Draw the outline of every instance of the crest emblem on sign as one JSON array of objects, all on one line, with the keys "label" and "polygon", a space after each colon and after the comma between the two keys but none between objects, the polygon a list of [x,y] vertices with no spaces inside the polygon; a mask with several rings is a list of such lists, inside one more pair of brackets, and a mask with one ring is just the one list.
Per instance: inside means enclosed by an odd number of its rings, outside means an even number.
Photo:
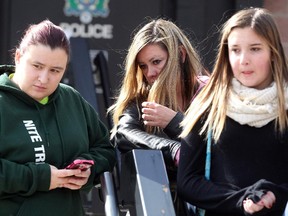
[{"label": "crest emblem on sign", "polygon": [[81,22],[87,24],[91,22],[94,16],[95,17],[102,17],[104,18],[108,16],[110,11],[108,7],[109,0],[65,0],[64,13],[67,16],[79,16]]}]

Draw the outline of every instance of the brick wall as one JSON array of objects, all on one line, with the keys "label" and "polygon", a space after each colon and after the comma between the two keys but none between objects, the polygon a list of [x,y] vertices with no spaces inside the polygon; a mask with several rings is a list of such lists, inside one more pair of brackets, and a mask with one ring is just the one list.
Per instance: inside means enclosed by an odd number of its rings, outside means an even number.
[{"label": "brick wall", "polygon": [[278,27],[283,45],[287,56],[288,56],[288,0],[264,0],[264,8],[266,8],[273,13]]}]

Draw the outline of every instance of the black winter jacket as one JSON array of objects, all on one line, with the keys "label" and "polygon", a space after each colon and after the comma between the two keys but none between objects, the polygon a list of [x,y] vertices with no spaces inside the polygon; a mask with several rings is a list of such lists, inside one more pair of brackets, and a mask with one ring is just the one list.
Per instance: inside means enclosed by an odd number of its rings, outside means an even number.
[{"label": "black winter jacket", "polygon": [[266,191],[272,191],[276,197],[276,201],[271,209],[264,208],[252,216],[282,216],[286,204],[288,199],[288,159],[287,155],[288,149],[288,129],[281,135],[275,131],[275,122],[273,121],[262,127],[258,128],[246,125],[242,125],[227,116],[224,128],[218,142],[211,145],[211,169],[210,180],[204,178],[206,153],[206,142],[205,135],[198,135],[201,129],[205,120],[201,119],[193,128],[189,134],[181,140],[181,147],[180,160],[178,170],[177,187],[179,197],[192,204],[206,210],[205,216],[239,216],[250,215],[245,213],[242,204],[244,199],[248,197],[257,203]]},{"label": "black winter jacket", "polygon": [[117,146],[121,153],[125,153],[133,149],[154,149],[161,150],[166,164],[167,169],[171,169],[172,170],[176,169],[174,162],[174,158],[178,149],[180,148],[180,140],[178,137],[181,132],[180,123],[183,119],[183,114],[179,112],[176,115],[170,122],[163,131],[152,134],[145,132],[144,124],[141,116],[142,114],[140,106],[134,101],[130,103],[130,104],[121,116],[120,116],[116,134],[114,138],[115,145]]}]

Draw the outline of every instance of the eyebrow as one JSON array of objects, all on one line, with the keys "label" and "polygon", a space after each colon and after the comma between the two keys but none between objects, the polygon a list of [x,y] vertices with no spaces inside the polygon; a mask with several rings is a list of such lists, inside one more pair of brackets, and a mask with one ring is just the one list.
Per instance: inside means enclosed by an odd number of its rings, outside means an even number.
[{"label": "eyebrow", "polygon": [[251,46],[256,46],[263,45],[263,43],[253,43],[255,44],[251,44]]},{"label": "eyebrow", "polygon": [[[64,68],[59,66],[52,66],[53,69],[64,70]],[[33,62],[33,63],[41,65],[41,66],[45,66],[43,63],[37,61]]]},{"label": "eyebrow", "polygon": [[62,67],[56,66],[51,68],[54,68],[52,69],[64,70],[64,68]]},{"label": "eyebrow", "polygon": [[[263,43],[251,43],[253,44],[249,44],[249,46],[263,46]],[[239,44],[231,44],[231,47],[235,47],[240,45]]]}]

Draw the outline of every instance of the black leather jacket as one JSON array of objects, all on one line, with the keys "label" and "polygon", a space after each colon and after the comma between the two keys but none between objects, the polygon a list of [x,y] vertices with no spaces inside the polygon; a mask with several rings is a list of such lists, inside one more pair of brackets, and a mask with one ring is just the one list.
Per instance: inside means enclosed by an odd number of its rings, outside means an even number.
[{"label": "black leather jacket", "polygon": [[117,132],[114,138],[115,145],[117,146],[121,153],[125,153],[133,149],[154,149],[161,150],[166,164],[167,168],[175,169],[174,160],[177,151],[180,147],[180,140],[178,136],[182,132],[179,124],[183,119],[183,114],[179,112],[176,115],[169,123],[163,131],[154,134],[150,134],[145,131],[143,121],[141,117],[142,113],[139,107],[136,102],[131,102],[131,103],[120,117],[117,129]]}]

